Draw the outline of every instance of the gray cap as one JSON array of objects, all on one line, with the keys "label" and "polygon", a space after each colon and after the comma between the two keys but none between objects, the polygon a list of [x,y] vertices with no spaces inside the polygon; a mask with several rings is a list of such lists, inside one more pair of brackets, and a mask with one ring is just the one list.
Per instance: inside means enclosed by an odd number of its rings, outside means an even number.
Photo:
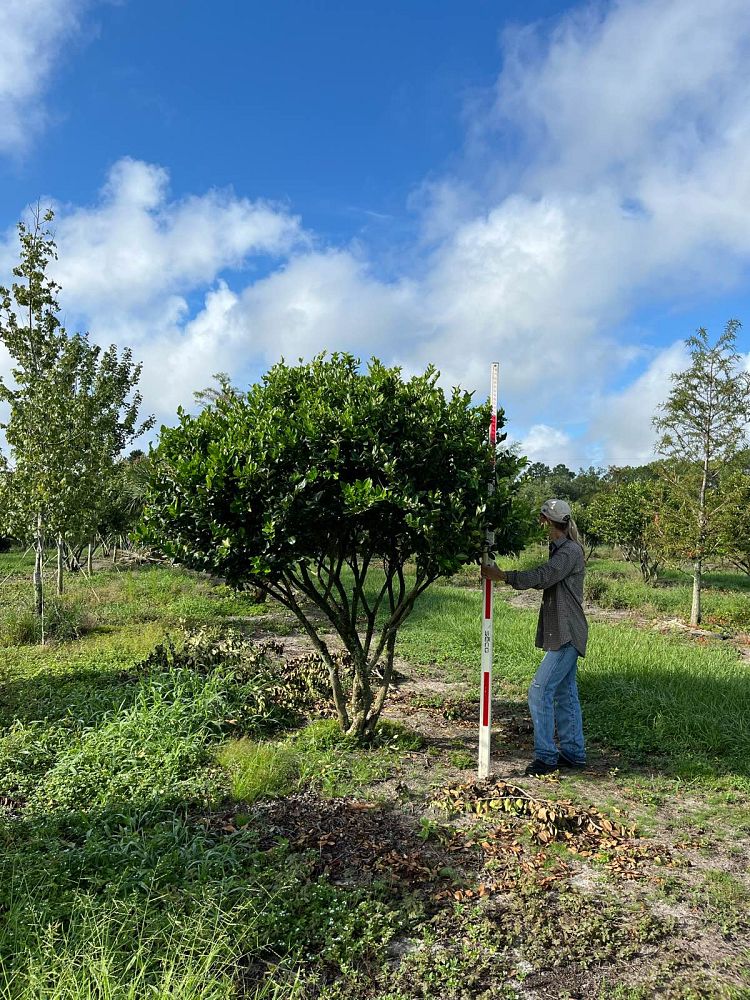
[{"label": "gray cap", "polygon": [[563,500],[555,499],[549,499],[541,506],[541,514],[556,523],[564,523],[571,519],[571,509],[568,503]]}]

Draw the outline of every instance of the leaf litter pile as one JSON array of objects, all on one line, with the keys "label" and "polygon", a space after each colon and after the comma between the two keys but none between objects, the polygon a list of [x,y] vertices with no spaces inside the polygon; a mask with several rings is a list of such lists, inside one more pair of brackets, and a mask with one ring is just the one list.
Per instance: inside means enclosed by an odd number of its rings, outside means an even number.
[{"label": "leaf litter pile", "polygon": [[317,852],[314,874],[325,874],[334,882],[345,883],[369,881],[374,879],[407,886],[410,891],[421,890],[425,893],[436,882],[446,877],[445,851],[441,843],[426,843],[412,822],[390,806],[346,797],[325,799],[310,791],[303,791],[285,798],[256,805],[255,812],[264,833],[262,846],[269,846],[281,838],[287,840],[292,848],[302,852]]},{"label": "leaf litter pile", "polygon": [[[616,877],[633,880],[649,877],[650,866],[676,863],[664,847],[644,843],[633,827],[611,819],[596,808],[536,798],[520,787],[501,780],[465,783],[444,789],[432,803],[452,814],[472,814],[483,820],[503,817],[504,821],[489,828],[458,829],[423,819],[421,827],[391,804],[364,801],[349,797],[325,799],[309,789],[282,799],[256,804],[253,811],[263,832],[261,846],[269,848],[283,839],[296,851],[309,854],[313,861],[310,876],[324,875],[339,885],[378,881],[401,893],[415,894],[439,906],[454,900],[475,900],[516,891],[521,881],[531,879],[539,890],[553,889],[572,876],[571,862],[547,850],[554,842],[563,845],[571,854],[603,863]],[[535,850],[518,838],[524,821]]]},{"label": "leaf litter pile", "polygon": [[[526,829],[534,843],[543,846],[561,842],[572,854],[602,862],[619,878],[636,879],[647,877],[642,867],[649,864],[670,864],[675,862],[667,847],[645,844],[633,826],[628,826],[619,819],[612,820],[593,806],[584,807],[569,801],[558,801],[536,798],[520,787],[500,779],[480,781],[445,788],[432,803],[450,814],[474,814],[479,817],[511,817],[527,821]],[[496,842],[507,843],[510,834],[510,850],[521,849],[507,826],[501,826],[491,834],[478,837],[477,841],[485,852],[492,855],[497,853]]]},{"label": "leaf litter pile", "polygon": [[[500,829],[473,839],[461,831],[427,821],[418,829],[411,820],[389,805],[346,798],[324,799],[307,790],[278,801],[257,804],[256,816],[265,831],[260,847],[269,847],[283,837],[295,850],[317,854],[311,875],[323,875],[340,884],[378,880],[401,892],[418,895],[441,905],[446,901],[476,899],[512,890],[521,878],[534,877],[538,888],[545,889],[570,876],[570,867],[556,858],[551,866],[544,851],[529,854],[508,829]],[[490,857],[493,861],[493,878],[483,876],[482,871]]]}]

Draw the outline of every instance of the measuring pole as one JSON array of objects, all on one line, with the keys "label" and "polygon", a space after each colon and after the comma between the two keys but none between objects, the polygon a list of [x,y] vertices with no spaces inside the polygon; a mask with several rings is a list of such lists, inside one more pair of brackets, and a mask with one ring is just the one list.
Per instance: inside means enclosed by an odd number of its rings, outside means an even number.
[{"label": "measuring pole", "polygon": [[[478,775],[480,779],[488,777],[490,770],[490,753],[492,718],[491,702],[492,694],[493,630],[493,582],[485,578],[482,582],[483,588],[483,615],[481,664]],[[491,414],[489,433],[489,440],[491,456],[491,474],[488,487],[489,494],[494,493],[495,483],[498,384],[499,363],[492,363],[490,392]],[[489,552],[494,548],[494,532],[487,530],[483,561],[485,565],[494,564],[494,559],[490,559]]]}]

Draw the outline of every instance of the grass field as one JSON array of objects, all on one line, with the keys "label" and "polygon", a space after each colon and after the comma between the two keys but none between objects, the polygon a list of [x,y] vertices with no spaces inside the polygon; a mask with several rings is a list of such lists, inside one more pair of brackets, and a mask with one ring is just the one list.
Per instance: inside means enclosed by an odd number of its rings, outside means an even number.
[{"label": "grass field", "polygon": [[[625,811],[656,836],[695,841],[690,878],[679,864],[621,889],[610,873],[589,892],[558,874],[566,851],[539,852],[519,826],[519,862],[507,881],[511,912],[460,896],[475,880],[473,848],[452,854],[452,825],[429,804],[438,787],[470,778],[474,724],[446,723],[441,714],[445,696],[472,701],[476,682],[479,597],[476,587],[441,585],[426,595],[402,631],[398,653],[408,664],[409,682],[374,747],[357,747],[324,718],[303,729],[242,714],[254,690],[230,671],[135,667],[167,633],[227,622],[256,635],[284,636],[295,631],[285,614],[174,568],[104,569],[89,582],[71,577],[57,619],[78,637],[41,647],[22,643],[30,594],[29,563],[13,553],[0,556],[2,635],[0,690],[0,997],[6,1000],[111,1000],[266,997],[375,998],[518,997],[543,986],[546,996],[595,996],[597,1000],[750,996],[750,983],[742,980],[750,891],[744,871],[750,823],[750,669],[728,642],[663,635],[628,622],[597,623],[579,680],[596,781],[577,776],[545,788],[575,802],[594,797],[600,808]],[[525,717],[525,691],[539,657],[532,647],[536,613],[499,602],[496,623],[497,716]],[[672,913],[694,914],[704,941],[724,941],[714,960],[691,965],[674,927]],[[725,576],[711,581],[717,608],[750,601],[745,579]],[[603,563],[592,568],[615,586],[630,569]],[[528,752],[528,737],[521,735],[503,767]],[[335,858],[353,852],[346,879],[336,875]],[[372,817],[360,800],[387,811],[388,822]],[[483,879],[497,869],[499,858],[486,862]]]}]

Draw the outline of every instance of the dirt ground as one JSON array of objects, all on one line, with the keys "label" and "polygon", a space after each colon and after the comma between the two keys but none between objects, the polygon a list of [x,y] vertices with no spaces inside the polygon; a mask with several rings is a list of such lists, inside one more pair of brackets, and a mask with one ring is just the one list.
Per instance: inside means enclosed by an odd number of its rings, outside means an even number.
[{"label": "dirt ground", "polygon": [[[658,772],[628,770],[616,755],[593,752],[586,771],[564,772],[539,779],[525,777],[523,770],[533,755],[533,730],[524,704],[497,699],[493,704],[492,775],[486,783],[476,782],[478,702],[467,695],[465,686],[425,677],[402,661],[396,663],[400,680],[389,696],[385,717],[420,733],[424,742],[421,750],[405,754],[396,774],[370,785],[359,797],[329,800],[309,791],[257,807],[270,836],[319,852],[318,871],[343,884],[363,879],[390,879],[400,891],[426,899],[434,941],[429,962],[464,963],[476,969],[476,981],[446,996],[544,998],[750,998],[750,798],[733,795],[731,810],[692,789],[689,794],[665,783]],[[424,957],[421,942],[408,939],[395,943],[391,975],[410,977]],[[479,936],[477,922],[487,926],[497,945],[456,956],[457,943]],[[282,638],[287,656],[309,651],[305,638],[293,634]],[[378,997],[387,984],[374,978],[370,997]],[[555,822],[539,823],[538,809],[557,815]],[[524,806],[504,811],[503,796]],[[496,992],[499,970],[505,993]]]}]

